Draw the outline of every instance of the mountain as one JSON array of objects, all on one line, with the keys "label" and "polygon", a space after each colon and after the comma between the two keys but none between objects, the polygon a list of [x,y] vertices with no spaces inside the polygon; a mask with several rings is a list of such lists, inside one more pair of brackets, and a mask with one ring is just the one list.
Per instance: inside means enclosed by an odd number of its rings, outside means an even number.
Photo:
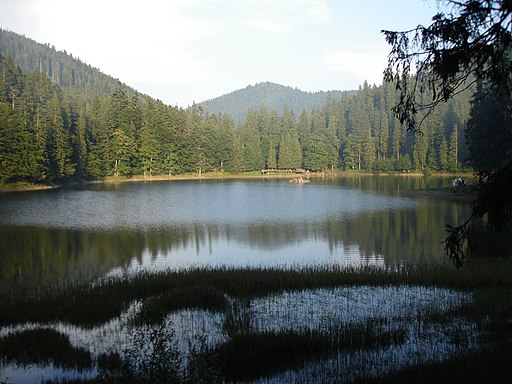
[{"label": "mountain", "polygon": [[212,114],[222,114],[226,113],[232,116],[235,122],[239,122],[244,120],[248,110],[256,110],[263,107],[269,111],[273,110],[282,115],[285,105],[294,112],[295,116],[299,116],[304,109],[309,114],[314,109],[321,108],[329,98],[339,100],[346,94],[355,94],[355,91],[339,91],[335,90],[331,91],[305,92],[296,88],[288,87],[269,82],[262,82],[230,93],[195,105]]},{"label": "mountain", "polygon": [[[105,74],[64,51],[58,51],[48,44],[42,44],[24,36],[0,28],[0,51],[4,56],[9,55],[25,74],[36,70],[48,77],[53,83],[58,84],[61,89],[76,95],[85,95],[97,94],[112,95],[119,85],[119,80]],[[298,117],[304,109],[309,114],[314,109],[322,107],[328,99],[340,100],[344,94],[355,94],[355,91],[329,91],[307,92],[297,89],[265,81],[195,105],[212,114],[222,114],[226,113],[232,117],[236,123],[244,120],[248,109],[257,110],[263,107],[269,111],[276,111],[281,116],[286,105]],[[138,93],[137,91],[123,84],[123,86],[129,94]]]},{"label": "mountain", "polygon": [[[57,51],[54,47],[47,44],[42,44],[24,36],[10,31],[4,30],[0,28],[0,51],[4,56],[9,55],[25,74],[35,70],[37,70],[45,75],[54,83],[58,84],[63,90],[76,94],[104,94],[111,95],[119,84],[119,80],[107,75],[67,53],[66,51]],[[131,93],[136,92],[132,89],[126,86],[124,87]]]}]

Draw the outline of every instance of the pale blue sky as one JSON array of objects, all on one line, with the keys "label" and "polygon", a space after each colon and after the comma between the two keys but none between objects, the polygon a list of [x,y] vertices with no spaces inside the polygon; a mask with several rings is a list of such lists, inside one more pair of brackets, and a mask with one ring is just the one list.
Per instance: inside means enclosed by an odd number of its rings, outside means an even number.
[{"label": "pale blue sky", "polygon": [[184,107],[260,82],[269,81],[309,91],[340,89],[356,89],[365,79],[371,84],[380,84],[389,49],[380,29],[405,30],[420,24],[428,24],[437,10],[437,0],[369,0],[365,1],[325,0],[88,0],[1,0],[0,27],[22,34],[39,42],[52,44],[59,50],[63,50],[144,93],[170,104]]}]

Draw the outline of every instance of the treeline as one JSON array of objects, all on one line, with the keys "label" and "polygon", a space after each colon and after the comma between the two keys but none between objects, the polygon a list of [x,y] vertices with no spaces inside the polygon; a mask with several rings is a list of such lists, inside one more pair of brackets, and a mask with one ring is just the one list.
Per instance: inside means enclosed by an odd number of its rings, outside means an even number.
[{"label": "treeline", "polygon": [[239,129],[243,150],[243,167],[248,170],[262,168],[297,168],[301,167],[312,170],[341,169],[360,171],[453,171],[462,167],[461,159],[465,157],[465,147],[462,133],[468,117],[470,93],[461,95],[454,101],[438,109],[423,120],[420,134],[413,135],[407,133],[405,127],[396,120],[391,112],[391,107],[395,104],[397,96],[396,90],[389,84],[370,87],[366,82],[355,95],[345,94],[340,100],[328,99],[325,105],[307,114],[304,110],[297,119],[289,109],[285,109],[281,118],[275,112],[262,109],[250,112]]},{"label": "treeline", "polygon": [[0,57],[0,182],[26,181],[40,183],[73,179],[100,179],[108,176],[165,175],[218,170],[236,173],[271,168],[304,168],[312,170],[343,169],[362,171],[455,170],[460,168],[464,153],[462,134],[469,110],[469,95],[463,95],[424,120],[421,135],[408,135],[389,110],[397,98],[394,88],[388,85],[377,87],[364,84],[356,95],[345,95],[339,100],[329,99],[325,105],[308,113],[304,111],[298,117],[286,107],[282,115],[264,108],[249,111],[245,120],[236,127],[230,115],[210,114],[198,105],[187,110],[165,105],[161,102],[133,92],[119,82],[111,95],[90,93],[77,94],[63,91],[60,86],[38,70],[24,74],[10,57]]}]

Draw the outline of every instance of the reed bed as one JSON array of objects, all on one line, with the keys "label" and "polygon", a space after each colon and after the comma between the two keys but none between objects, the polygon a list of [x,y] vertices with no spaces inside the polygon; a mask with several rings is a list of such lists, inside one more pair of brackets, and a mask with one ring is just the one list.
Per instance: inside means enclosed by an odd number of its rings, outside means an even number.
[{"label": "reed bed", "polygon": [[90,283],[19,292],[14,291],[0,292],[0,327],[23,322],[40,322],[63,321],[82,326],[95,326],[117,317],[135,301],[150,299],[147,321],[151,313],[151,306],[166,306],[170,311],[185,308],[198,308],[216,311],[222,310],[227,304],[223,303],[222,295],[227,294],[236,297],[254,297],[263,296],[276,292],[342,286],[365,285],[418,285],[442,287],[464,290],[486,288],[512,287],[512,261],[501,261],[473,262],[460,271],[456,271],[451,265],[436,265],[392,267],[388,268],[372,267],[337,268],[305,268],[298,270],[266,269],[247,269],[223,268],[217,269],[199,268],[187,270],[152,273],[143,273],[131,276],[110,278]]},{"label": "reed bed", "polygon": [[[53,345],[81,361],[73,363],[76,370],[89,366],[89,377],[71,382],[142,382],[149,376],[152,382],[229,382],[280,382],[284,381],[331,382],[401,382],[434,369],[445,374],[453,383],[469,376],[457,370],[484,370],[491,360],[485,356],[491,356],[498,378],[512,373],[512,368],[507,368],[512,349],[512,260],[474,260],[459,271],[449,265],[343,268],[267,269],[202,268],[112,277],[83,284],[61,286],[48,289],[1,292],[0,323],[0,357],[3,361],[59,363],[59,354],[50,348],[45,353],[32,345]],[[67,324],[102,333],[101,325],[123,317],[125,332],[137,335],[130,347],[109,351],[89,352],[75,346],[51,324]],[[172,367],[158,358],[155,348],[164,348],[164,356],[172,356]],[[201,312],[215,314],[210,323],[195,319]],[[192,332],[183,346],[183,332]],[[142,345],[153,346],[141,356]],[[438,381],[441,376],[437,373],[428,377]],[[346,311],[352,318],[338,317]],[[91,380],[90,369],[98,374]],[[367,302],[367,306],[358,307],[360,301]],[[356,298],[349,297],[351,292],[358,292]],[[33,324],[24,330],[22,324]]]}]

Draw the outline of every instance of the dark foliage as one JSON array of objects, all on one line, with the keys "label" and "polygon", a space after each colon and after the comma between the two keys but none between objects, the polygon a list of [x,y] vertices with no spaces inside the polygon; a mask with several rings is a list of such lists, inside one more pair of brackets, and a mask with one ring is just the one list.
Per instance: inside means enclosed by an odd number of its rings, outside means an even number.
[{"label": "dark foliage", "polygon": [[226,301],[224,292],[212,286],[204,285],[194,285],[190,286],[179,287],[167,292],[151,297],[144,301],[142,307],[138,313],[135,322],[150,324],[158,323],[164,320],[167,314],[180,309],[189,308],[195,308],[222,311],[226,309]]},{"label": "dark foliage", "polygon": [[383,377],[363,379],[355,381],[358,384],[383,384],[387,383],[391,384],[410,383],[426,384],[430,383],[471,384],[503,383],[508,382],[512,374],[512,367],[510,364],[512,357],[512,347],[509,345],[501,345],[481,351],[468,353],[437,363],[423,364],[419,366],[408,367]]},{"label": "dark foliage", "polygon": [[[472,85],[478,82],[478,91],[473,99],[471,114],[466,133],[469,144],[469,160],[479,179],[480,190],[471,217],[459,226],[447,226],[445,245],[446,252],[457,267],[462,266],[471,226],[476,219],[486,218],[492,228],[503,228],[512,219],[512,203],[510,189],[512,185],[512,154],[510,150],[512,141],[510,99],[512,88],[512,61],[510,53],[512,49],[512,1],[470,0],[462,1],[446,0],[439,2],[446,11],[436,14],[428,27],[420,26],[405,32],[383,31],[387,41],[392,46],[384,79],[394,84],[399,93],[398,103],[393,107],[394,115],[412,131],[421,130],[417,120],[418,112],[426,110],[429,115],[435,109]],[[424,103],[422,97],[427,92],[431,94],[431,100]]]},{"label": "dark foliage", "polygon": [[304,335],[293,332],[275,334],[275,333],[253,334],[235,336],[226,343],[222,345],[215,351],[222,376],[229,381],[248,380],[254,379],[275,374],[285,369],[297,368],[303,365],[305,361],[328,351],[331,347],[330,338],[311,335]]},{"label": "dark foliage", "polygon": [[[385,80],[393,83],[400,92],[399,103],[392,109],[401,122],[407,124],[409,130],[417,130],[416,114],[421,110],[431,111],[441,103],[446,102],[478,80],[486,80],[492,85],[510,88],[510,75],[512,68],[511,60],[505,60],[512,46],[511,25],[512,1],[506,0],[467,0],[463,1],[447,0],[439,0],[445,11],[437,13],[432,19],[432,23],[427,27],[420,25],[411,30],[401,32],[391,31],[382,31],[391,47],[387,68],[385,72]],[[424,103],[420,100],[419,95],[429,91],[433,97],[430,102]]]}]

